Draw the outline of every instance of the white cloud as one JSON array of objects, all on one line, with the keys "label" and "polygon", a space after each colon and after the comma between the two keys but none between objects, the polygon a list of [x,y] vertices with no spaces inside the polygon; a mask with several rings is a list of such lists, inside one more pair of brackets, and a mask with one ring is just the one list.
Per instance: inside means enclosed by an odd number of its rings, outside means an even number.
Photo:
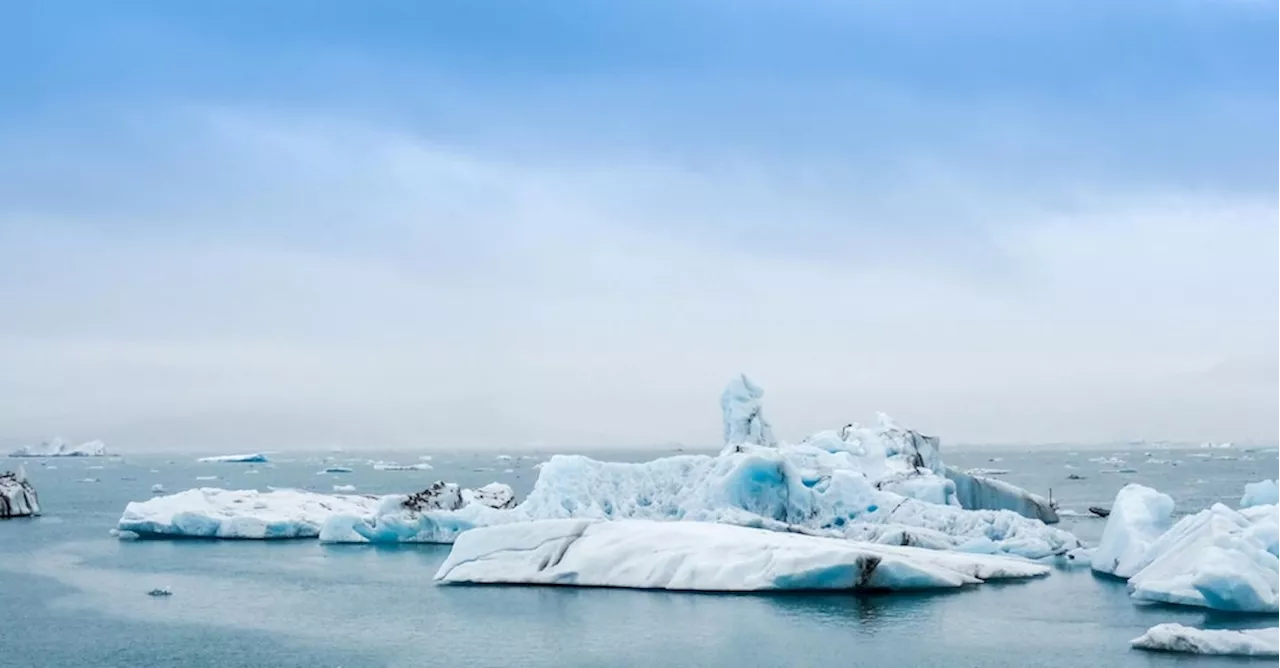
[{"label": "white cloud", "polygon": [[[112,438],[127,447],[236,444],[285,448],[341,441],[354,445],[508,446],[537,439],[552,444],[714,443],[719,431],[716,396],[728,375],[742,369],[761,380],[772,417],[788,437],[887,411],[953,441],[1106,440],[1132,438],[1275,440],[1277,383],[1241,382],[1276,366],[1276,204],[1218,195],[1100,192],[1070,213],[1055,211],[1030,194],[971,187],[962,169],[939,167],[891,192],[872,192],[834,177],[817,189],[794,177],[807,166],[781,163],[673,168],[654,156],[640,164],[599,155],[517,164],[356,124],[220,113],[152,164],[111,176],[139,199],[122,210],[0,212],[0,400],[0,434],[18,439],[60,432]],[[933,222],[893,230],[892,202],[931,199]],[[805,216],[807,244],[779,252],[798,216]],[[967,209],[954,225],[947,221],[955,206]]]}]

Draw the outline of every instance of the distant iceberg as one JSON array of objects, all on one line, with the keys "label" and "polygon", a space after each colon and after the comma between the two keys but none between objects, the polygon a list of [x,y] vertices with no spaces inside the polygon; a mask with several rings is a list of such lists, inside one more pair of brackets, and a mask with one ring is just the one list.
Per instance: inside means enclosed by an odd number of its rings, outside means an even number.
[{"label": "distant iceberg", "polygon": [[18,471],[0,473],[0,519],[5,519],[31,516],[40,514],[40,508],[36,491],[26,477],[25,471],[20,466]]},{"label": "distant iceberg", "polygon": [[199,488],[128,504],[117,525],[117,530],[132,532],[144,537],[190,537],[236,539],[280,539],[317,537],[324,521],[336,513],[361,514],[371,512],[379,501],[372,497],[322,494],[297,490],[277,490],[268,492]]},{"label": "distant iceberg", "polygon": [[546,520],[476,529],[460,536],[434,578],[444,583],[505,583],[588,586],[718,592],[801,590],[911,590],[960,587],[994,579],[1029,578],[1049,573],[1048,567],[1010,558],[895,547],[723,525],[637,520]]},{"label": "distant iceberg", "polygon": [[372,465],[374,470],[383,471],[419,471],[430,470],[434,467],[432,465],[424,462],[413,464],[400,464],[392,462],[377,462]]},{"label": "distant iceberg", "polygon": [[106,456],[106,447],[104,442],[100,440],[92,440],[76,446],[62,438],[56,437],[38,444],[24,446],[9,455],[13,457],[97,457]]},{"label": "distant iceberg", "polygon": [[240,454],[213,456],[198,458],[196,462],[205,463],[265,463],[269,461],[268,457],[262,453],[253,453],[249,454]]},{"label": "distant iceberg", "polygon": [[1280,655],[1280,628],[1271,628],[1236,630],[1208,630],[1190,627],[1175,623],[1166,623],[1150,628],[1141,636],[1131,641],[1131,646],[1138,649],[1208,655],[1220,655],[1274,657]]},{"label": "distant iceberg", "polygon": [[1134,600],[1203,607],[1222,611],[1277,613],[1280,590],[1280,512],[1275,504],[1254,505],[1237,511],[1218,503],[1196,514],[1186,516],[1170,526],[1173,502],[1168,496],[1139,485],[1130,484],[1118,494],[1100,544],[1093,556],[1093,570],[1128,578],[1128,588]]}]

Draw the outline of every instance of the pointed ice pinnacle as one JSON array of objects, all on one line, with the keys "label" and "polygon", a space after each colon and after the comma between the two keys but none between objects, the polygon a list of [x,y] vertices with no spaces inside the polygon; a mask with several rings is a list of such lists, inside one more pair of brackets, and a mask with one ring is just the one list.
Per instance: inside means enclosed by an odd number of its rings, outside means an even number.
[{"label": "pointed ice pinnacle", "polygon": [[740,374],[729,382],[721,396],[724,430],[724,445],[750,444],[775,447],[776,443],[771,427],[763,415],[761,401],[763,389],[751,382],[744,374]]}]

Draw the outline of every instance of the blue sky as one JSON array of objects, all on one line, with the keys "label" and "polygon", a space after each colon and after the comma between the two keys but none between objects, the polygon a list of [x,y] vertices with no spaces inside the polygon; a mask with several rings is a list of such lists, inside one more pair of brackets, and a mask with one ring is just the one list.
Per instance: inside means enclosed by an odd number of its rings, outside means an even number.
[{"label": "blue sky", "polygon": [[484,446],[715,443],[719,387],[739,369],[761,382],[780,434],[790,438],[885,411],[951,441],[1103,441],[1132,439],[1277,440],[1277,8],[1254,2],[436,2],[281,2],[10,2],[0,13],[0,333],[0,442],[58,434],[112,439],[122,447]]}]

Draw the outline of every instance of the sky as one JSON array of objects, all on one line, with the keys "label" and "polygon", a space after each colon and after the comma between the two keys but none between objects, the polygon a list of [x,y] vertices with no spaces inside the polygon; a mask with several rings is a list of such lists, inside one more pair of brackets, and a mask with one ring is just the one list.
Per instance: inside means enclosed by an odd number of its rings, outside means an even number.
[{"label": "sky", "polygon": [[720,389],[740,371],[765,388],[765,410],[783,439],[886,414],[950,443],[1090,443],[1135,440],[1277,442],[1278,407],[1277,6],[1244,0],[887,2],[710,0],[515,2],[54,0],[0,5],[0,446],[50,437],[103,438],[116,450],[360,447],[482,448],[718,445]]}]

